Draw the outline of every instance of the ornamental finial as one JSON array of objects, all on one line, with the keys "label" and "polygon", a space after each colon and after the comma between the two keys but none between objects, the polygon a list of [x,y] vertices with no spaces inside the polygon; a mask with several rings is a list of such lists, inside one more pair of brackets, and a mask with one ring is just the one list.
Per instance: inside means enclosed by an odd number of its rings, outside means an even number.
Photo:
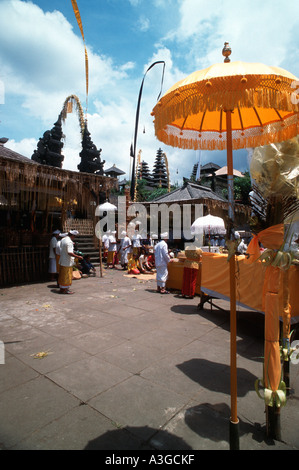
[{"label": "ornamental finial", "polygon": [[225,42],[224,45],[222,52],[222,55],[225,57],[224,62],[226,63],[230,62],[229,56],[231,55],[231,51],[232,52],[228,42]]}]

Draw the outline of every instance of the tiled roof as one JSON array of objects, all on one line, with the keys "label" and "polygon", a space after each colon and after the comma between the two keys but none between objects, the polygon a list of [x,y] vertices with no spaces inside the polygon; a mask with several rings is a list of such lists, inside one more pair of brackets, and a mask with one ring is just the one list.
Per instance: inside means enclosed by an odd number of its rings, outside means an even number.
[{"label": "tiled roof", "polygon": [[12,160],[28,164],[38,164],[35,161],[20,154],[8,148],[7,148],[2,144],[0,144],[0,157],[2,157],[6,159]]},{"label": "tiled roof", "polygon": [[180,188],[157,198],[150,202],[153,203],[164,203],[181,202],[194,200],[205,199],[212,199],[216,201],[223,202],[227,202],[227,200],[221,197],[215,193],[208,187],[203,186],[195,183],[187,182]]},{"label": "tiled roof", "polygon": [[201,165],[200,169],[203,170],[211,170],[215,169],[216,170],[220,169],[220,166],[217,164],[211,162],[204,165]]},{"label": "tiled roof", "polygon": [[105,174],[114,173],[121,175],[125,174],[125,172],[118,168],[114,165],[108,169],[103,172],[107,173]]}]

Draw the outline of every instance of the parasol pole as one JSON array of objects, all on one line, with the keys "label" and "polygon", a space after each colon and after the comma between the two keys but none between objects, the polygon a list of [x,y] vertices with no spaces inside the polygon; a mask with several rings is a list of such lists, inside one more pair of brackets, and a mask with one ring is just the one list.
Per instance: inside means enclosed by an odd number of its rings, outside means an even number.
[{"label": "parasol pole", "polygon": [[102,237],[100,237],[99,240],[99,251],[100,267],[100,276],[103,277],[103,273],[102,260]]},{"label": "parasol pole", "polygon": [[[230,450],[239,450],[239,420],[237,414],[237,368],[236,359],[237,355],[236,340],[237,329],[236,328],[236,291],[235,268],[235,254],[234,251],[229,260],[230,282],[230,344],[231,342],[230,358],[231,380],[230,379],[231,395],[231,406],[230,429]],[[234,221],[234,205],[233,182],[233,162],[232,139],[232,135],[231,110],[226,110],[226,117],[227,141],[227,155],[228,177],[228,212],[229,220],[227,232],[230,240],[234,241],[233,225]]]},{"label": "parasol pole", "polygon": [[289,269],[282,272],[283,296],[283,333],[282,346],[284,351],[283,360],[283,379],[285,383],[286,387],[286,395],[289,396],[290,394],[290,360],[289,356],[290,350],[290,327],[291,311],[290,300],[289,277]]}]

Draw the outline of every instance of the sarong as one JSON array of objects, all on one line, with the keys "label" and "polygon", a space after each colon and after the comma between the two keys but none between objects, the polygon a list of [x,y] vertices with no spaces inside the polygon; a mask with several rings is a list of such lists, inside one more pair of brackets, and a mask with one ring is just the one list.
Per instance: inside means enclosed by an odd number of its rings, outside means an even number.
[{"label": "sarong", "polygon": [[114,259],[116,252],[114,251],[108,251],[107,262],[107,264],[112,264],[114,263]]},{"label": "sarong", "polygon": [[197,279],[198,269],[189,268],[184,266],[183,277],[182,295],[189,296],[193,297],[195,295],[196,283]]},{"label": "sarong", "polygon": [[129,255],[132,253],[128,253],[128,251],[126,248],[125,250],[121,250],[120,263],[122,266],[128,264]]},{"label": "sarong", "polygon": [[59,274],[58,281],[59,286],[61,289],[65,289],[71,286],[72,282],[73,267],[60,266]]}]

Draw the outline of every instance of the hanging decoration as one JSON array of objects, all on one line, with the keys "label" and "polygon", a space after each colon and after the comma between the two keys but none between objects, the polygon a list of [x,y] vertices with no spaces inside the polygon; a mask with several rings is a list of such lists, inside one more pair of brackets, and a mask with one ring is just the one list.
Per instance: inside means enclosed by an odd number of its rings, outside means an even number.
[{"label": "hanging decoration", "polygon": [[143,78],[139,92],[137,107],[136,113],[135,124],[134,142],[133,146],[131,143],[130,153],[130,157],[134,158],[133,159],[132,175],[131,188],[131,199],[134,200],[135,188],[135,181],[136,177],[135,172],[135,166],[136,150],[137,138],[139,119],[140,107],[143,88],[145,78],[147,73],[157,64],[163,64],[163,68],[161,84],[161,89],[157,99],[157,101],[159,100],[161,95],[162,91],[164,76],[165,65],[165,61],[157,61],[153,63],[152,63],[145,73]]},{"label": "hanging decoration", "polygon": [[88,57],[84,34],[83,29],[82,22],[78,6],[76,0],[71,0],[73,8],[82,37],[84,45],[85,55],[85,65],[86,85],[86,118],[87,116],[88,102],[89,82],[89,70]]},{"label": "hanging decoration", "polygon": [[74,106],[77,113],[78,115],[81,132],[82,138],[84,133],[85,127],[85,123],[83,109],[79,99],[76,95],[71,95],[66,98],[66,99],[63,106],[61,114],[62,120],[64,123],[68,114],[73,112]]},{"label": "hanging decoration", "polygon": [[141,165],[141,154],[142,150],[140,149],[138,154],[137,161],[135,177],[135,184],[134,193],[134,197],[133,201],[136,202],[137,196],[138,177],[138,172]]},{"label": "hanging decoration", "polygon": [[168,192],[170,192],[170,179],[169,170],[168,161],[167,157],[165,153],[162,154],[162,155],[164,159],[166,168],[167,176],[168,188]]}]

